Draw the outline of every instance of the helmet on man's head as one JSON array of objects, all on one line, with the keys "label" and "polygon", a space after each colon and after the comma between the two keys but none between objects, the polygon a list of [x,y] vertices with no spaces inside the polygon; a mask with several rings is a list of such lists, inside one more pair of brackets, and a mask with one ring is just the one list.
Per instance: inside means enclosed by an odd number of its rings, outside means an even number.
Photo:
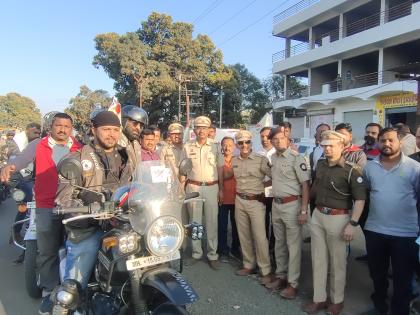
[{"label": "helmet on man's head", "polygon": [[41,125],[42,135],[45,136],[51,129],[51,125],[52,127],[53,120],[56,114],[61,113],[58,111],[51,111],[44,115]]},{"label": "helmet on man's head", "polygon": [[138,122],[143,124],[144,126],[148,125],[148,116],[147,112],[143,109],[142,108],[131,105],[126,105],[124,106],[123,106],[121,111],[122,125],[124,127],[126,123],[127,119],[130,119]]}]

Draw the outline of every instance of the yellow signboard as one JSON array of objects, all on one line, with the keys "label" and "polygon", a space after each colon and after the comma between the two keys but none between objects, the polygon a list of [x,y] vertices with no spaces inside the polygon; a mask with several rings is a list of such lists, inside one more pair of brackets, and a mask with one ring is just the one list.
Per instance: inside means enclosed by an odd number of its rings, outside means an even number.
[{"label": "yellow signboard", "polygon": [[417,106],[417,94],[411,93],[403,93],[395,95],[383,95],[378,97],[376,103],[376,109],[380,124],[383,125],[385,124],[385,110],[388,109],[393,108],[408,107]]}]

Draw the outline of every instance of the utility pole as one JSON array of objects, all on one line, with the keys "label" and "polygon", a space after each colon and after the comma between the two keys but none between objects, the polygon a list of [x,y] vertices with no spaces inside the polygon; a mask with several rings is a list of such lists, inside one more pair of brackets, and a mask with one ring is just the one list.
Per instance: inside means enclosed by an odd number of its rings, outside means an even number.
[{"label": "utility pole", "polygon": [[222,116],[223,100],[223,86],[221,86],[220,95],[220,99],[219,116],[219,128],[222,128]]},{"label": "utility pole", "polygon": [[178,121],[181,122],[181,96],[182,80],[182,74],[179,74],[178,79],[179,83],[178,84]]}]

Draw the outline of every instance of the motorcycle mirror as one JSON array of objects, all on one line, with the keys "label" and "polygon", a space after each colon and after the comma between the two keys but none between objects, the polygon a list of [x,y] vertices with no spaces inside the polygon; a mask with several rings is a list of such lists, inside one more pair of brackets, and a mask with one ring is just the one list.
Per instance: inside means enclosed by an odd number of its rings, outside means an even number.
[{"label": "motorcycle mirror", "polygon": [[183,176],[186,176],[192,169],[192,160],[189,158],[185,158],[180,162],[179,169],[179,174]]},{"label": "motorcycle mirror", "polygon": [[80,160],[77,159],[73,157],[65,157],[58,163],[57,167],[60,175],[66,179],[72,181],[76,181],[76,183],[80,180],[82,173],[82,166]]}]

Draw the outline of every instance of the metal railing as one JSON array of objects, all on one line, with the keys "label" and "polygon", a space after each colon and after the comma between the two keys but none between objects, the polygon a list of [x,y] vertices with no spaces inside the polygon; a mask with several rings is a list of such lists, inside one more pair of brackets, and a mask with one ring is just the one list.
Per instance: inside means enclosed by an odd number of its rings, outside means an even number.
[{"label": "metal railing", "polygon": [[396,5],[384,11],[376,13],[372,15],[345,25],[344,27],[335,29],[314,38],[311,42],[304,42],[291,46],[290,49],[285,49],[274,54],[272,58],[273,63],[284,60],[295,55],[306,52],[312,49],[323,45],[323,38],[329,37],[329,42],[333,42],[343,38],[351,36],[372,28],[379,26],[381,22],[386,23],[393,21],[411,14],[413,1],[411,0],[406,2]]},{"label": "metal railing", "polygon": [[295,88],[291,88],[282,93],[281,95],[273,99],[273,102],[277,102],[292,99],[297,99],[302,97],[306,97],[310,95],[310,87],[308,84],[307,86],[303,86]]},{"label": "metal railing", "polygon": [[274,24],[278,23],[295,14],[302,11],[312,5],[320,1],[321,0],[303,0],[274,16],[273,20],[273,24]]},{"label": "metal railing", "polygon": [[348,74],[343,77],[339,77],[332,81],[326,82],[321,85],[329,84],[329,93],[352,89],[370,86],[377,85],[381,83],[389,83],[394,82],[399,80],[395,76],[395,72],[387,71],[383,71],[381,72],[375,72],[358,75],[354,76]]}]

